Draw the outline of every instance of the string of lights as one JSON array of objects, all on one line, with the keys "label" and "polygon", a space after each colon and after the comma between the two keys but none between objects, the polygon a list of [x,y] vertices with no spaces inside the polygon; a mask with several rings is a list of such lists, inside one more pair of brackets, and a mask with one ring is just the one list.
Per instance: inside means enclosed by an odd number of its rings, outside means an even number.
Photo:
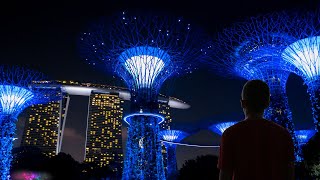
[{"label": "string of lights", "polygon": [[166,160],[167,158],[166,165],[167,169],[166,170],[166,177],[169,179],[175,178],[178,172],[177,166],[176,153],[176,144],[168,143],[166,142],[179,142],[189,135],[188,133],[178,130],[162,130],[164,131],[160,131],[160,136],[163,141],[166,148]]},{"label": "string of lights", "polygon": [[2,180],[6,180],[10,178],[10,166],[12,159],[12,149],[17,119],[19,115],[23,110],[29,106],[36,104],[49,102],[52,99],[59,99],[54,95],[58,87],[57,85],[55,89],[42,89],[35,87],[31,86],[32,81],[39,80],[43,80],[45,77],[41,73],[27,69],[19,67],[1,66],[0,69],[1,72],[0,77],[0,176]]},{"label": "string of lights", "polygon": [[[285,12],[279,12],[253,17],[246,21],[234,24],[230,27],[223,30],[217,37],[215,42],[208,46],[205,52],[209,55],[206,62],[217,74],[232,77],[240,77],[247,80],[259,79],[267,83],[270,89],[270,106],[265,111],[265,118],[269,119],[286,128],[290,133],[295,145],[295,151],[297,155],[299,149],[295,137],[291,111],[289,107],[288,100],[286,93],[286,86],[287,80],[291,71],[287,71],[291,65],[282,59],[282,53],[291,43],[295,42],[296,38],[286,33],[291,29],[293,25],[287,22],[297,20]],[[284,26],[279,24],[289,24]]]},{"label": "string of lights", "polygon": [[195,69],[195,60],[203,55],[199,46],[205,40],[200,32],[188,22],[181,18],[171,18],[161,15],[131,15],[127,12],[123,12],[114,16],[110,19],[103,19],[98,22],[93,24],[87,31],[81,33],[79,41],[79,51],[84,60],[94,67],[101,68],[107,72],[118,76],[125,82],[130,90],[131,98],[131,114],[124,119],[131,125],[128,129],[128,138],[122,179],[149,179],[160,180],[165,179],[161,150],[161,144],[159,134],[159,123],[164,120],[158,116],[158,101],[159,91],[164,81],[170,77],[190,73]]},{"label": "string of lights", "polygon": [[[297,130],[295,131],[296,139],[297,139],[300,151],[301,153],[301,150],[302,146],[303,146],[315,135],[316,131],[317,130]],[[302,155],[300,154],[298,154],[297,158],[296,156],[297,161],[301,162],[303,159]]]},{"label": "string of lights", "polygon": [[287,69],[296,74],[301,76],[308,88],[308,92],[310,96],[310,100],[312,105],[312,110],[315,128],[318,132],[320,128],[320,91],[320,57],[319,53],[320,49],[320,33],[319,22],[320,22],[318,13],[307,12],[301,13],[300,12],[295,15],[299,18],[298,21],[290,21],[295,27],[290,29],[289,33],[296,38],[296,41],[292,42],[288,47],[284,49],[282,53],[282,57],[286,63],[290,65]]},{"label": "string of lights", "polygon": [[215,145],[204,145],[192,144],[184,143],[174,142],[161,140],[161,142],[167,143],[170,144],[178,145],[183,146],[193,147],[202,148],[218,148],[221,146]]}]

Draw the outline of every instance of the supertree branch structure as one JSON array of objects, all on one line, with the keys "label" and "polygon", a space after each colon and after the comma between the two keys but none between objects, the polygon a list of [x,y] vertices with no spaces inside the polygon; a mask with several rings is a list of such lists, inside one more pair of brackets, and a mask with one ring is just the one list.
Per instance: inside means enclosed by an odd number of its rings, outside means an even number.
[{"label": "supertree branch structure", "polygon": [[178,169],[177,171],[176,151],[176,144],[172,144],[169,142],[179,142],[189,135],[188,133],[178,130],[162,130],[164,131],[160,131],[160,136],[163,141],[166,148],[166,157],[167,161],[166,163],[167,167],[166,171],[166,175],[168,179],[176,178],[177,173]]},{"label": "supertree branch structure", "polygon": [[291,29],[290,33],[298,39],[289,45],[282,53],[282,57],[286,62],[292,66],[290,70],[303,78],[306,85],[307,85],[311,103],[315,128],[318,132],[320,129],[320,53],[319,55],[320,47],[320,39],[319,14],[313,13],[308,13],[304,16],[301,14],[296,15],[300,18],[299,21],[293,21],[294,25],[302,24],[303,27],[296,27]]},{"label": "supertree branch structure", "polygon": [[225,122],[214,124],[208,127],[208,129],[215,133],[216,133],[221,136],[222,136],[223,132],[228,128],[233,125],[237,123],[236,121],[232,121],[228,122]]},{"label": "supertree branch structure", "polygon": [[[302,146],[303,146],[315,135],[316,131],[317,130],[297,130],[295,131],[296,139],[297,139],[300,150],[301,150]],[[302,161],[303,159],[304,158],[300,155],[296,157],[297,159],[297,161]]]},{"label": "supertree branch structure", "polygon": [[46,103],[52,98],[51,94],[53,94],[54,89],[48,89],[44,90],[31,86],[33,80],[43,80],[44,77],[41,73],[19,67],[1,66],[0,69],[0,136],[0,176],[2,180],[6,180],[10,178],[10,166],[12,158],[11,152],[13,144],[14,136],[14,131],[15,133],[17,119],[20,113],[27,107],[34,104],[42,103]]},{"label": "supertree branch structure", "polygon": [[288,104],[288,99],[286,93],[286,84],[290,71],[287,70],[292,67],[291,65],[282,59],[281,55],[283,50],[289,46],[293,42],[297,39],[287,33],[292,27],[290,25],[281,25],[294,20],[291,15],[287,15],[285,12],[281,12],[250,18],[248,22],[237,23],[229,28],[225,29],[217,36],[217,43],[208,46],[209,50],[211,48],[216,49],[212,51],[208,50],[208,54],[212,57],[208,58],[208,62],[214,70],[221,74],[221,72],[229,72],[228,75],[232,75],[234,77],[241,77],[247,80],[258,79],[262,80],[269,85],[271,94],[269,107],[265,112],[265,117],[288,129],[295,143],[296,153],[298,153],[298,147],[294,133],[294,125],[292,119],[291,111]]},{"label": "supertree branch structure", "polygon": [[159,134],[159,124],[165,119],[158,114],[158,98],[160,89],[164,81],[171,76],[192,72],[194,68],[193,64],[202,54],[200,46],[204,39],[197,29],[181,18],[171,18],[164,16],[148,16],[144,15],[134,16],[128,16],[126,12],[122,12],[120,16],[115,16],[108,20],[102,19],[91,27],[88,31],[81,33],[79,44],[79,50],[82,57],[90,64],[96,67],[103,67],[107,72],[115,74],[125,81],[130,90],[131,98],[131,113],[123,119],[129,124],[127,147],[123,175],[122,179],[152,179],[156,180],[165,179],[162,161],[161,146]]}]

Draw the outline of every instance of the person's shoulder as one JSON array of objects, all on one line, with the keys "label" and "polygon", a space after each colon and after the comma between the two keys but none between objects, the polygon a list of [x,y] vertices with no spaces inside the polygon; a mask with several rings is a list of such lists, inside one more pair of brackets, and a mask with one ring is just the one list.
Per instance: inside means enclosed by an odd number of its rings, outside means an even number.
[{"label": "person's shoulder", "polygon": [[288,130],[280,125],[274,122],[269,120],[264,120],[267,122],[268,126],[272,127],[271,128],[274,132],[279,133],[286,135],[290,135]]},{"label": "person's shoulder", "polygon": [[226,129],[223,134],[225,134],[225,136],[230,135],[237,131],[239,130],[237,129],[241,129],[241,127],[246,123],[244,121],[240,121],[235,124]]}]

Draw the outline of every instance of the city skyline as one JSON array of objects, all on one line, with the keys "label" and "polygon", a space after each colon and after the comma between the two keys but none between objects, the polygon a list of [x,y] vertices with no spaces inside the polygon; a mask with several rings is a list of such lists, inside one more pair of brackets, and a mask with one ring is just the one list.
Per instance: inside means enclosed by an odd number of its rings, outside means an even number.
[{"label": "city skyline", "polygon": [[[22,146],[31,146],[39,148],[47,155],[51,157],[60,152],[64,152],[61,146],[67,146],[65,142],[65,133],[68,136],[70,128],[75,128],[66,125],[69,121],[69,108],[71,100],[76,96],[81,96],[86,97],[88,101],[82,105],[87,106],[85,118],[87,119],[81,123],[86,125],[84,141],[78,142],[84,144],[84,148],[78,148],[76,152],[85,152],[78,156],[72,153],[71,154],[78,162],[94,162],[100,166],[104,166],[114,161],[116,168],[118,163],[122,164],[126,143],[126,136],[121,133],[123,128],[124,132],[127,126],[122,124],[123,113],[127,114],[129,110],[128,103],[130,97],[126,88],[112,86],[101,84],[96,84],[88,82],[84,82],[61,80],[55,80],[53,81],[35,81],[34,85],[43,89],[59,84],[61,91],[57,92],[63,97],[60,101],[52,101],[48,104],[44,104],[34,105],[25,112],[26,120],[23,128],[18,129],[18,142],[15,147]],[[187,108],[190,106],[184,102],[173,97],[166,97],[162,94],[159,98],[159,113],[165,117],[165,121],[161,125],[161,129],[169,129],[172,121],[170,113],[170,108]],[[124,103],[127,106],[124,108]]]},{"label": "city skyline", "polygon": [[[107,10],[114,9],[122,9],[122,4],[117,5],[114,2],[106,5],[104,11],[96,5],[91,4],[85,12],[85,5],[79,5],[79,9],[73,8],[73,13],[67,8],[60,7],[61,14],[57,13],[53,7],[50,12],[44,13],[41,9],[25,16],[18,10],[14,10],[15,15],[10,14],[6,14],[5,27],[2,31],[5,40],[2,47],[8,51],[0,55],[1,59],[9,61],[15,64],[22,64],[26,62],[30,65],[41,69],[46,72],[55,79],[69,79],[82,80],[90,82],[98,81],[102,81],[106,84],[119,85],[124,86],[112,77],[104,75],[103,72],[94,71],[79,59],[76,54],[76,35],[85,24],[98,16],[112,14]],[[174,84],[174,88],[164,89],[168,94],[183,100],[192,105],[191,110],[185,111],[175,110],[172,114],[173,123],[176,129],[205,129],[210,124],[216,123],[218,121],[232,121],[240,119],[228,119],[228,115],[220,119],[219,117],[232,113],[239,114],[241,119],[242,112],[239,101],[242,86],[246,80],[233,80],[216,77],[207,71],[202,69],[190,75],[173,80],[168,80],[169,87]],[[236,21],[237,16],[246,17],[257,14],[257,12],[266,12],[300,7],[311,8],[311,3],[296,3],[269,1],[262,2],[259,6],[257,3],[247,1],[246,7],[236,9],[226,5],[221,5],[226,12],[218,11],[207,14],[208,7],[196,16],[191,15],[191,13],[205,7],[205,3],[201,5],[195,6],[195,10],[189,13],[185,12],[192,9],[190,4],[187,8],[180,8],[177,12],[190,17],[200,25],[204,25],[206,30],[213,34],[221,27],[225,27],[232,22]],[[287,88],[289,103],[293,113],[293,120],[296,124],[297,130],[302,129],[308,129],[312,127],[312,118],[310,104],[306,91],[306,87],[301,78],[291,74],[288,81]],[[186,142],[193,142],[199,144],[209,144],[213,145],[219,143],[219,137],[213,134],[209,131],[205,130],[185,139]],[[178,147],[176,152],[181,164],[184,159],[191,159],[194,157],[189,148],[184,150]],[[178,2],[170,8],[161,6],[155,9],[172,12],[174,8],[180,7]],[[81,111],[82,107],[77,106],[77,99],[73,103],[74,110],[71,106],[69,111]],[[217,150],[203,150],[198,153],[193,154],[201,154],[210,153]],[[75,132],[76,136],[82,133],[77,130],[71,128],[70,132]],[[301,110],[301,104],[305,105],[307,108]],[[45,14],[42,17],[37,16],[37,13]],[[13,41],[14,38],[20,39],[21,42]],[[125,8],[135,5],[129,3]],[[149,6],[144,4],[141,8]],[[82,18],[77,18],[83,13]],[[99,8],[93,14],[95,8]],[[15,54],[16,49],[20,52]],[[78,98],[79,102],[84,99]],[[217,11],[218,8],[211,7]],[[222,16],[217,16],[220,12]],[[217,17],[222,17],[220,21]],[[75,116],[73,119],[80,118]],[[7,31],[13,31],[8,34]],[[214,25],[210,25],[212,21]]]}]

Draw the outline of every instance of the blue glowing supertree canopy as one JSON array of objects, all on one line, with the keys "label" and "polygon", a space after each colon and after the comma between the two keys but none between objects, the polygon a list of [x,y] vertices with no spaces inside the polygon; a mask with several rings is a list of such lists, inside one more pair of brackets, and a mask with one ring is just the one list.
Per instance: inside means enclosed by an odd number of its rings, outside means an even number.
[{"label": "blue glowing supertree canopy", "polygon": [[296,137],[300,146],[305,144],[315,135],[316,131],[317,130],[297,130],[295,131]]},{"label": "blue glowing supertree canopy", "polygon": [[291,16],[287,15],[285,11],[276,13],[269,14],[253,17],[243,22],[235,23],[218,34],[214,42],[209,45],[204,51],[208,56],[206,63],[210,65],[213,70],[220,75],[232,77],[241,77],[245,79],[260,79],[262,78],[267,79],[264,74],[264,70],[274,69],[279,70],[284,69],[280,67],[288,64],[284,61],[282,61],[281,54],[284,49],[290,44],[296,40],[295,38],[286,33],[292,27],[288,25],[283,26],[280,24],[287,24],[287,21],[293,20]]},{"label": "blue glowing supertree canopy", "polygon": [[[202,56],[200,45],[205,39],[202,37],[203,33],[181,18],[173,18],[166,16],[126,15],[129,13],[124,12],[107,20],[104,19],[93,25],[91,29],[81,34],[79,45],[80,53],[87,62],[95,66],[102,67],[106,70],[119,76],[125,81],[131,91],[131,95],[141,105],[143,101],[155,101],[162,83],[170,76],[191,73],[194,69],[194,63]],[[144,97],[141,101],[140,95]]]},{"label": "blue glowing supertree canopy", "polygon": [[160,136],[162,140],[173,142],[179,142],[190,134],[187,133],[179,130],[162,130],[164,131],[160,131]]},{"label": "blue glowing supertree canopy", "polygon": [[210,130],[215,133],[219,134],[221,136],[225,130],[231,126],[232,126],[237,123],[236,121],[232,121],[230,122],[225,122],[214,124],[210,126],[209,125],[209,130]]},{"label": "blue glowing supertree canopy", "polygon": [[312,106],[313,117],[316,130],[319,131],[320,127],[320,77],[320,57],[319,53],[320,47],[320,39],[319,14],[310,12],[306,12],[302,13],[299,13],[295,16],[299,17],[298,21],[289,21],[295,25],[290,32],[297,40],[289,45],[282,53],[282,57],[286,63],[292,65],[288,69],[293,72],[302,77],[304,81],[308,87],[308,92],[310,96],[310,99]]},{"label": "blue glowing supertree canopy", "polygon": [[0,69],[1,73],[0,74],[0,113],[3,115],[9,115],[16,118],[25,108],[31,105],[35,104],[46,103],[52,99],[55,92],[54,90],[59,88],[57,87],[48,89],[38,88],[32,85],[33,81],[41,80],[45,80],[45,76],[41,73],[32,70],[19,67],[1,66]]},{"label": "blue glowing supertree canopy", "polygon": [[[11,176],[9,175],[10,169],[10,165],[12,158],[11,152],[13,143],[16,126],[17,117],[25,108],[31,105],[39,103],[45,103],[49,101],[53,96],[59,88],[58,87],[47,89],[40,89],[36,87],[32,86],[32,82],[38,80],[43,80],[44,77],[41,73],[27,69],[19,67],[1,66],[0,69],[0,136],[0,175],[1,179],[6,180]],[[54,98],[58,98],[55,94]]]},{"label": "blue glowing supertree canopy", "polygon": [[[166,147],[166,157],[167,161],[165,162],[166,166],[165,172],[168,179],[175,179],[177,174],[177,170],[176,151],[176,146],[177,145],[164,142],[164,143]],[[159,133],[162,140],[172,142],[179,142],[190,134],[187,133],[179,130],[164,130]]]},{"label": "blue glowing supertree canopy", "polygon": [[287,22],[295,21],[294,16],[285,12],[279,12],[250,18],[248,21],[240,23],[236,23],[229,28],[224,29],[218,36],[215,44],[210,45],[208,48],[213,48],[213,51],[208,50],[208,54],[212,57],[208,59],[208,64],[219,74],[227,75],[229,71],[229,76],[237,77],[241,77],[247,80],[258,79],[262,80],[267,83],[270,89],[271,96],[270,99],[270,105],[265,111],[265,117],[288,129],[295,143],[296,151],[298,148],[294,133],[294,125],[292,119],[292,114],[290,110],[286,93],[286,83],[291,71],[292,65],[282,59],[282,52],[292,43],[296,41],[295,37],[288,33],[293,26],[294,25]]},{"label": "blue glowing supertree canopy", "polygon": [[299,154],[296,154],[296,159],[299,163],[300,162],[303,160],[302,150],[301,150],[304,145],[315,135],[316,131],[317,130],[296,130],[295,133],[296,138],[298,143],[299,149]]},{"label": "blue glowing supertree canopy", "polygon": [[178,75],[185,73],[191,73],[194,69],[193,65],[202,55],[201,48],[203,32],[201,33],[182,18],[171,18],[167,16],[143,15],[129,15],[125,12],[122,13],[109,19],[103,19],[81,34],[79,42],[79,48],[81,56],[90,64],[97,67],[102,67],[110,73],[115,74],[122,78],[126,83],[131,92],[131,115],[127,116],[126,121],[130,123],[128,134],[127,148],[123,174],[123,179],[165,179],[164,174],[162,161],[161,148],[158,123],[162,121],[157,114],[152,115],[152,113],[158,113],[158,99],[159,91],[164,81],[171,76]]},{"label": "blue glowing supertree canopy", "polygon": [[[223,30],[218,36],[215,44],[210,45],[208,48],[212,48],[215,50],[207,50],[210,57],[207,62],[215,72],[221,75],[227,75],[235,77],[241,77],[247,80],[258,79],[265,81],[269,85],[272,97],[283,96],[281,104],[285,104],[284,109],[276,107],[274,112],[268,111],[267,116],[273,118],[273,114],[277,114],[277,111],[281,110],[282,112],[286,111],[285,116],[289,116],[285,119],[291,119],[291,112],[288,105],[286,95],[286,83],[289,76],[290,72],[284,70],[286,66],[292,66],[282,59],[281,54],[286,47],[296,40],[295,38],[285,33],[292,27],[286,25],[282,26],[281,24],[286,24],[287,21],[292,20],[291,17],[284,12],[270,14],[251,18],[246,22],[236,23],[232,26]],[[284,123],[279,120],[280,124],[286,126]],[[271,100],[271,104],[275,101]]]},{"label": "blue glowing supertree canopy", "polygon": [[287,69],[299,75],[305,80],[307,84],[318,80],[320,76],[319,63],[320,65],[319,53],[320,29],[319,24],[320,20],[319,17],[319,13],[307,12],[298,12],[294,15],[298,17],[296,21],[289,21],[287,24],[290,22],[292,27],[289,32],[292,37],[296,37],[294,38],[297,39],[284,49],[282,53],[282,57],[287,64],[291,65],[290,69]]},{"label": "blue glowing supertree canopy", "polygon": [[313,36],[308,38],[300,39],[293,43],[284,50],[282,56],[286,61],[293,64],[297,69],[296,73],[302,76],[307,82],[308,83],[317,80],[320,76],[320,59],[319,55],[320,47],[320,36]]}]

